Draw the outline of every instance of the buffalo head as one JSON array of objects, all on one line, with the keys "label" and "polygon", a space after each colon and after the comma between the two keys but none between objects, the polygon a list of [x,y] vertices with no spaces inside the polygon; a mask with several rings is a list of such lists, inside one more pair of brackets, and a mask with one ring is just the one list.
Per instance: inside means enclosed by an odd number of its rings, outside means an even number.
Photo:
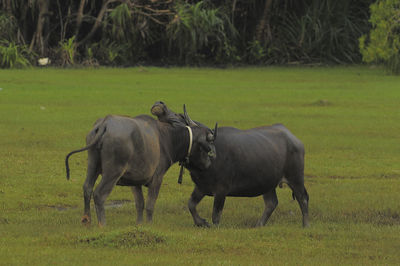
[{"label": "buffalo head", "polygon": [[193,145],[191,153],[190,153],[188,162],[186,167],[191,168],[195,168],[200,170],[204,170],[210,167],[212,160],[216,158],[216,151],[215,147],[214,142],[216,135],[217,129],[217,125],[216,123],[214,131],[210,130],[211,129],[205,127],[195,126],[191,127],[193,134]]},{"label": "buffalo head", "polygon": [[157,116],[159,121],[168,123],[175,127],[186,127],[192,136],[192,141],[185,158],[184,165],[189,168],[195,168],[201,170],[207,169],[211,165],[212,161],[216,156],[216,152],[214,144],[217,133],[217,123],[213,131],[211,129],[199,122],[192,120],[187,113],[185,104],[183,107],[183,114],[177,114],[171,110],[163,102],[159,101],[152,106],[151,110],[152,114]]}]

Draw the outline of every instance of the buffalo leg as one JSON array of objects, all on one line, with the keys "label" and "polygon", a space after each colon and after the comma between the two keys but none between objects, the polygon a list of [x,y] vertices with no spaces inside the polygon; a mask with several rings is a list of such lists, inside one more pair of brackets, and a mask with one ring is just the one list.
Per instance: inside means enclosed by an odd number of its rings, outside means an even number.
[{"label": "buffalo leg", "polygon": [[303,227],[307,227],[309,226],[308,207],[309,196],[303,184],[288,184],[291,188],[296,199],[297,200],[301,210],[303,219]]},{"label": "buffalo leg", "polygon": [[278,200],[275,189],[274,189],[269,192],[263,195],[264,202],[265,204],[265,208],[262,216],[260,220],[258,221],[256,226],[264,226],[271,215],[273,211],[274,211],[278,204]]},{"label": "buffalo leg", "polygon": [[134,195],[135,203],[137,214],[137,224],[141,224],[143,221],[144,202],[143,192],[142,191],[142,187],[140,186],[133,186],[135,187],[131,187],[132,192]]},{"label": "buffalo leg", "polygon": [[194,222],[196,226],[202,226],[209,227],[209,225],[206,220],[200,217],[196,209],[196,207],[200,201],[204,198],[205,194],[202,193],[196,186],[193,192],[192,193],[188,203],[188,207],[193,218]]},{"label": "buffalo leg", "polygon": [[147,201],[145,209],[146,209],[146,218],[148,223],[152,222],[153,215],[154,211],[155,203],[158,196],[161,185],[162,180],[162,176],[158,176],[160,177],[155,177],[153,178],[153,182],[149,185],[148,190]]},{"label": "buffalo leg", "polygon": [[94,192],[94,199],[96,210],[98,221],[98,223],[100,227],[105,226],[106,222],[105,217],[105,211],[104,204],[107,198],[116,184],[118,180],[122,175],[120,170],[120,172],[113,174],[107,174],[103,173],[102,179],[100,183],[96,188]]},{"label": "buffalo leg", "polygon": [[98,156],[95,152],[89,151],[88,161],[87,176],[83,186],[84,202],[84,215],[83,215],[81,220],[82,224],[90,224],[91,220],[90,203],[93,192],[93,188],[99,174],[99,170],[98,163],[99,165]]},{"label": "buffalo leg", "polygon": [[225,201],[225,195],[216,194],[214,198],[213,211],[212,216],[212,220],[213,224],[217,225],[219,223],[224,205]]}]

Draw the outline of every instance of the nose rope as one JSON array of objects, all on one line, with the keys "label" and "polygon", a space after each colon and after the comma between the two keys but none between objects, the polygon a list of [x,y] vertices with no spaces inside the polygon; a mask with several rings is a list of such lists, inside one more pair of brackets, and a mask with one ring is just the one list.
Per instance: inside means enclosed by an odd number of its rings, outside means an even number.
[{"label": "nose rope", "polygon": [[193,136],[192,129],[188,126],[186,126],[189,132],[189,145],[188,152],[185,158],[185,162],[180,162],[181,169],[180,167],[180,173],[178,179],[178,183],[181,184],[182,182],[183,175],[184,169],[184,165],[189,163],[189,155],[190,157],[193,141]]}]

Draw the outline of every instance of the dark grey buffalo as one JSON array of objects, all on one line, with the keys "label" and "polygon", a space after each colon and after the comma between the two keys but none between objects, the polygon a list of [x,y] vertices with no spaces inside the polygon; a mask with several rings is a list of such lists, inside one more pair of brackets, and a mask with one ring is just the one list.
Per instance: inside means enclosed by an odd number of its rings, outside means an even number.
[{"label": "dark grey buffalo", "polygon": [[200,217],[196,209],[197,204],[206,196],[214,196],[212,220],[215,225],[219,223],[226,196],[243,197],[253,197],[262,195],[265,203],[265,209],[261,218],[256,225],[263,227],[278,204],[276,192],[276,186],[286,182],[293,191],[293,197],[297,199],[303,215],[303,226],[308,226],[308,203],[309,197],[304,185],[304,147],[301,141],[294,136],[287,128],[280,124],[266,126],[245,130],[241,130],[230,127],[222,127],[218,129],[218,137],[214,142],[217,155],[208,169],[201,169],[190,161],[186,165],[191,174],[195,187],[188,204],[191,213],[195,224],[199,226],[208,226],[207,221]]},{"label": "dark grey buffalo", "polygon": [[[167,109],[160,109],[157,104],[164,104],[159,101],[152,109],[152,113],[168,117],[168,123],[158,121],[147,115],[141,115],[133,118],[123,116],[109,115],[96,121],[92,129],[86,137],[87,146],[81,149],[73,151],[66,156],[67,179],[69,179],[69,173],[68,158],[75,153],[88,150],[88,163],[86,180],[83,186],[84,194],[84,214],[82,218],[82,223],[90,223],[91,219],[90,208],[90,201],[93,194],[99,226],[105,225],[105,217],[104,204],[107,197],[116,185],[131,186],[134,195],[137,212],[137,223],[143,222],[144,200],[142,190],[143,185],[148,187],[148,199],[146,205],[146,214],[148,223],[152,220],[154,207],[164,175],[172,164],[179,161],[189,161],[199,169],[205,169],[211,165],[211,159],[215,157],[215,148],[213,144],[214,132],[205,126],[194,126],[188,127],[186,121],[192,121],[187,114],[174,118],[175,114]],[[97,178],[101,174],[101,181],[93,193],[93,188]],[[192,152],[188,152],[190,145]]]}]

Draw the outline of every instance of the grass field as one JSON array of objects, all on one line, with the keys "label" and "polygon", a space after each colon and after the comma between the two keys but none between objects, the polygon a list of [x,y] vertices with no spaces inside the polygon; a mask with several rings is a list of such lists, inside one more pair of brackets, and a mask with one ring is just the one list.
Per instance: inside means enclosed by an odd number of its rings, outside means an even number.
[{"label": "grass field", "polygon": [[[270,67],[266,68],[210,69],[169,68],[89,69],[56,69],[0,70],[0,265],[179,265],[316,265],[379,265],[400,264],[400,77],[386,76],[382,70],[362,67],[308,68]],[[178,165],[173,166],[165,177],[156,206],[153,224],[135,225],[136,213],[130,188],[116,187],[107,201],[107,228],[83,227],[80,223],[83,207],[82,187],[86,171],[86,153],[71,156],[71,181],[65,179],[64,159],[67,152],[85,146],[85,136],[96,119],[111,113],[129,115],[150,114],[150,108],[156,100],[163,100],[173,110],[180,113],[184,102],[192,118],[212,127],[217,120],[220,126],[234,126],[242,129],[283,122],[306,146],[305,184],[310,196],[310,228],[301,228],[301,213],[288,188],[278,189],[279,205],[264,228],[253,228],[263,209],[263,198],[227,198],[220,226],[203,229],[194,226],[186,203],[194,186],[187,171],[182,185],[177,185]],[[201,215],[211,221],[212,198],[208,197],[201,202],[198,208]]]}]

